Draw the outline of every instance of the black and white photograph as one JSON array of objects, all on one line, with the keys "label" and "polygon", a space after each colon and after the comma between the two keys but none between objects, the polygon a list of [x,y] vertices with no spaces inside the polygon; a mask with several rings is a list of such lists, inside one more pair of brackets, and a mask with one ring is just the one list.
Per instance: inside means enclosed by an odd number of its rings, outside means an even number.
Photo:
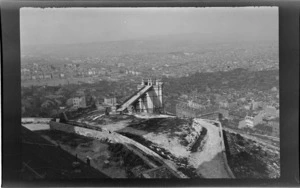
[{"label": "black and white photograph", "polygon": [[97,179],[106,178],[141,179],[277,179],[281,176],[280,159],[279,30],[278,7],[252,7],[98,7],[50,8],[26,7],[20,8],[21,94],[21,141],[22,147],[20,176],[23,181],[50,180]]}]

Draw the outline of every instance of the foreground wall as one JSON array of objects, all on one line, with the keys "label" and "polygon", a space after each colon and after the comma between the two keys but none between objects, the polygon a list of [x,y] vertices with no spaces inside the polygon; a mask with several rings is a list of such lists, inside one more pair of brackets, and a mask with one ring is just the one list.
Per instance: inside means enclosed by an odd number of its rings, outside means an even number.
[{"label": "foreground wall", "polygon": [[28,117],[26,118],[22,118],[21,121],[23,123],[49,123],[51,119],[52,118],[38,118],[32,117]]},{"label": "foreground wall", "polygon": [[73,125],[56,122],[51,121],[50,124],[50,129],[55,130],[57,130],[70,133],[75,133],[83,136],[92,137],[100,140],[104,138],[109,137],[109,132],[101,132],[99,131],[86,128],[77,126],[73,126]]},{"label": "foreground wall", "polygon": [[170,171],[174,175],[179,178],[187,178],[184,174],[177,170],[177,169],[176,165],[167,160],[165,160],[160,156],[156,153],[145,146],[135,141],[128,138],[117,133],[104,130],[100,131],[98,130],[94,130],[82,127],[61,123],[51,121],[50,124],[50,129],[55,130],[82,135],[88,137],[97,138],[95,139],[101,140],[112,143],[119,143],[133,145],[148,155],[151,155],[166,166]]}]

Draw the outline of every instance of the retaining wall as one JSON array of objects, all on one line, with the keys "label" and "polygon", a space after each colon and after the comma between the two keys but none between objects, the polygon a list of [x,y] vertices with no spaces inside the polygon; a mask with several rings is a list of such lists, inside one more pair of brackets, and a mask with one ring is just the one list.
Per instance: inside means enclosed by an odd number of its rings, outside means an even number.
[{"label": "retaining wall", "polygon": [[170,164],[168,163],[161,157],[156,153],[145,146],[141,144],[115,132],[112,132],[104,130],[101,131],[97,130],[93,130],[88,128],[67,124],[50,121],[50,129],[57,130],[65,132],[78,134],[83,136],[95,138],[99,140],[103,140],[112,143],[121,143],[126,146],[126,144],[131,144],[135,146],[143,152],[156,158],[161,162],[165,164],[167,168],[174,171],[174,173],[177,177],[182,178],[187,178],[186,176],[179,171],[174,166],[174,164]]},{"label": "retaining wall", "polygon": [[52,118],[39,118],[31,117],[27,117],[25,118],[21,118],[21,122],[24,123],[49,123],[51,119]]},{"label": "retaining wall", "polygon": [[225,165],[225,167],[228,173],[231,177],[231,178],[235,178],[235,176],[232,171],[230,167],[229,166],[227,159],[226,150],[225,146],[224,139],[223,131],[221,123],[219,121],[219,131],[220,135],[222,142],[221,140],[222,149],[222,153]]},{"label": "retaining wall", "polygon": [[228,164],[227,158],[225,145],[224,140],[223,129],[222,125],[219,121],[213,120],[206,120],[205,118],[205,121],[210,122],[208,123],[215,124],[216,122],[216,126],[219,127],[219,135],[221,138],[220,145],[222,149],[222,154],[226,170],[231,178],[235,178],[235,177],[231,169]]}]

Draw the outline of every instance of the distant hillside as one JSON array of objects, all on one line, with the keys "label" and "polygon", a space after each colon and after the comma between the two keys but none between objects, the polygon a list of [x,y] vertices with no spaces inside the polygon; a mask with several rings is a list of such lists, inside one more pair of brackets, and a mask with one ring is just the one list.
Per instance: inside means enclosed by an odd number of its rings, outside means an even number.
[{"label": "distant hillside", "polygon": [[165,78],[162,80],[166,83],[165,86],[165,93],[183,93],[188,91],[192,91],[196,89],[201,92],[201,91],[205,91],[206,87],[212,88],[216,88],[220,89],[225,88],[232,88],[236,90],[249,89],[255,89],[263,91],[265,90],[269,90],[273,87],[279,87],[279,81],[275,78],[279,76],[279,70],[250,71],[241,68],[226,72],[201,73],[197,73],[187,77],[179,78]]},{"label": "distant hillside", "polygon": [[218,43],[232,43],[249,42],[253,43],[266,41],[270,41],[277,42],[277,38],[273,36],[248,36],[246,33],[245,36],[237,35],[233,33],[231,35],[215,37],[217,35],[207,34],[192,33],[192,34],[169,35],[165,36],[151,37],[143,39],[137,40],[129,40],[119,41],[103,42],[85,43],[73,44],[51,45],[27,46],[22,46],[22,55],[54,56],[61,57],[90,57],[113,56],[128,54],[157,53],[166,53],[178,51],[192,51],[202,49],[208,47],[206,46]]}]

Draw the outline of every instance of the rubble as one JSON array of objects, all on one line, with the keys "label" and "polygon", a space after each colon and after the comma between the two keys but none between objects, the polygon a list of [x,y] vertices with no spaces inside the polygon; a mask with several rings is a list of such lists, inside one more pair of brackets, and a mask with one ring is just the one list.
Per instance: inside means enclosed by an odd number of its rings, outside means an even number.
[{"label": "rubble", "polygon": [[280,163],[279,148],[275,149],[275,147],[270,147],[259,142],[255,142],[254,140],[248,139],[244,137],[239,134],[232,133],[224,131],[225,144],[227,157],[228,159],[228,163],[237,178],[280,178]]}]

